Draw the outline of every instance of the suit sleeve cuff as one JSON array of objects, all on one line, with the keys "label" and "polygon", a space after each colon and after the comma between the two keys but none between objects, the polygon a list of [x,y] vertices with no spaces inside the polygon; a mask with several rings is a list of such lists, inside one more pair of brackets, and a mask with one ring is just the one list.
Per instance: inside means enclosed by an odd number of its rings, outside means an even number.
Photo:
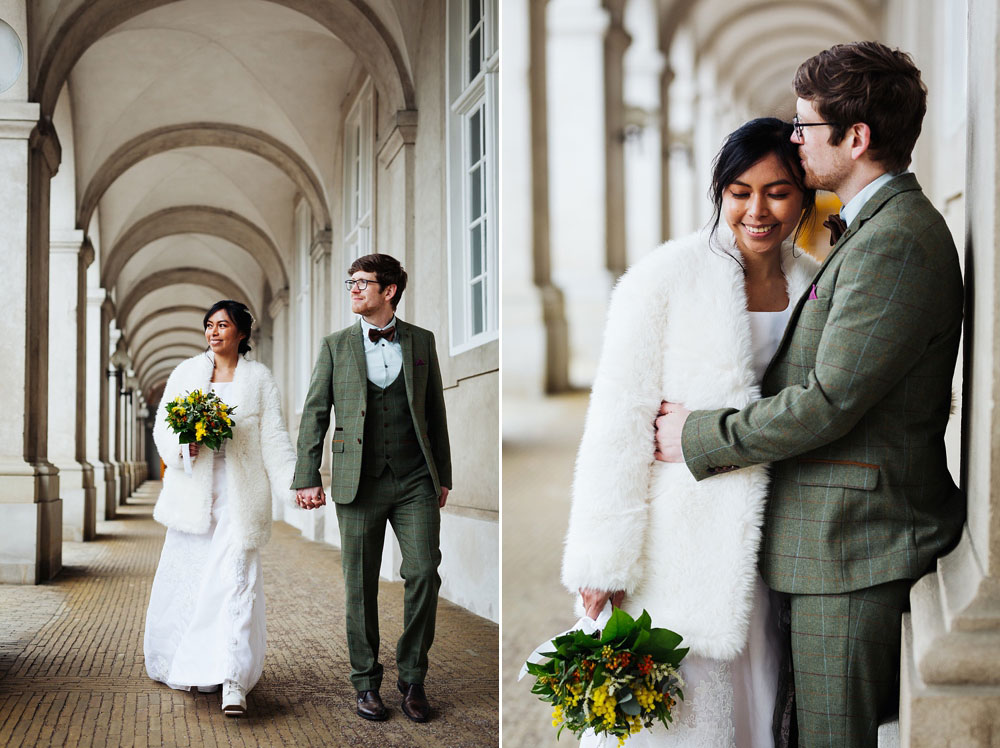
[{"label": "suit sleeve cuff", "polygon": [[302,488],[309,488],[318,486],[322,486],[322,480],[319,471],[301,473],[295,473],[289,490],[296,490]]},{"label": "suit sleeve cuff", "polygon": [[682,431],[681,446],[684,462],[695,479],[699,481],[717,474],[737,469],[739,465],[733,465],[730,452],[727,445],[719,443],[717,426],[732,409],[704,410],[691,412],[686,420]]}]

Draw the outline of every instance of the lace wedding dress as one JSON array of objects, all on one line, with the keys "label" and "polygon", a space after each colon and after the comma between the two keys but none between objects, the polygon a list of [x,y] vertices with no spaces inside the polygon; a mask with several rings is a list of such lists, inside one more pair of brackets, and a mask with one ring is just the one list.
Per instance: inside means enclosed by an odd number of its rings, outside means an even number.
[{"label": "lace wedding dress", "polygon": [[[226,680],[236,681],[249,693],[261,676],[266,646],[265,609],[259,551],[243,551],[234,537],[228,509],[225,450],[225,442],[214,458],[212,523],[207,533],[196,535],[168,529],[151,591],[144,638],[145,664],[149,677],[177,689],[221,684]],[[213,383],[212,388],[225,402],[232,383]]]}]

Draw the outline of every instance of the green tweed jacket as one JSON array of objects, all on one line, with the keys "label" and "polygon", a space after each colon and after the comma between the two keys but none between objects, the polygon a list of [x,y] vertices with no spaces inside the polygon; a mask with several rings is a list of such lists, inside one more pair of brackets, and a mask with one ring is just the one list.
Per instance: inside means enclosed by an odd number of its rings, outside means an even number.
[{"label": "green tweed jacket", "polygon": [[[299,428],[296,466],[291,489],[321,486],[320,471],[323,441],[329,427],[332,407],[336,422],[332,442],[331,495],[334,502],[342,504],[352,503],[357,491],[361,468],[367,393],[367,374],[361,324],[359,319],[354,325],[331,334],[323,339],[305,402]],[[413,422],[436,492],[440,493],[441,486],[452,487],[451,460],[442,380],[433,333],[402,321],[397,317],[396,328],[402,351],[402,372]]]},{"label": "green tweed jacket", "polygon": [[812,289],[796,304],[784,336],[763,378],[762,399],[741,410],[695,411],[683,429],[682,450],[689,469],[697,480],[748,465],[773,461],[771,494],[767,508],[760,564],[767,585],[784,592],[837,594],[924,574],[935,558],[956,542],[965,518],[965,500],[948,472],[943,436],[952,406],[951,388],[962,325],[963,287],[957,252],[944,220],[925,197],[912,173],[888,181],[865,205],[814,277]]}]

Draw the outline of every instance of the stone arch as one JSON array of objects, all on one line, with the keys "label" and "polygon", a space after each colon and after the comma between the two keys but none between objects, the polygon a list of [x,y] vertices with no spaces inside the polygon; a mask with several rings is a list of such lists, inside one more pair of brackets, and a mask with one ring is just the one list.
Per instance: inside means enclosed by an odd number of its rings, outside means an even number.
[{"label": "stone arch", "polygon": [[[149,243],[168,236],[187,233],[206,234],[227,240],[243,248],[255,258],[273,291],[288,287],[287,274],[278,249],[264,231],[256,225],[233,211],[215,207],[191,205],[166,208],[145,216],[128,228],[111,249],[101,273],[101,286],[108,289],[113,287],[122,269],[129,260]],[[274,285],[275,277],[279,282]]]},{"label": "stone arch", "polygon": [[[173,327],[158,331],[155,335],[149,337],[134,349],[131,354],[133,360],[137,361],[143,358],[142,352],[150,350],[150,346],[155,344],[161,337],[177,333],[184,334],[190,336],[198,331],[187,327]],[[130,339],[135,340],[135,332],[130,333]],[[167,345],[173,345],[176,343],[170,343]]]},{"label": "stone arch", "polygon": [[238,300],[245,299],[248,304],[252,300],[250,295],[230,277],[217,272],[194,267],[181,267],[157,272],[146,277],[132,288],[122,301],[116,307],[118,324],[120,328],[127,330],[128,318],[132,310],[141,298],[152,292],[168,286],[185,284],[203,286],[217,291],[227,298]]},{"label": "stone arch", "polygon": [[[144,371],[140,369],[136,371],[136,377],[139,381],[140,388],[142,388],[142,381],[147,374],[154,372],[159,372],[162,366],[166,376],[182,361],[192,356],[176,352],[165,354],[159,357],[152,356],[150,361],[144,363],[148,363],[148,368]],[[199,351],[195,351],[190,355],[194,355]]]},{"label": "stone arch", "polygon": [[143,328],[149,323],[160,317],[175,313],[196,313],[201,317],[208,309],[193,305],[176,305],[162,308],[146,316],[140,321],[129,331],[131,340],[136,340],[139,332]]},{"label": "stone arch", "polygon": [[[802,3],[795,0],[769,0],[759,4],[747,7],[743,6],[733,6],[729,12],[718,16],[712,26],[698,41],[694,57],[696,65],[706,56],[714,53],[715,45],[721,34],[721,30],[755,15],[770,14],[783,8],[803,9]],[[822,0],[810,4],[807,9],[819,16],[825,16],[837,27],[847,27],[852,34],[859,38],[866,38],[874,35],[875,30],[864,24],[861,19],[871,20],[863,17],[857,7],[851,3],[845,4],[857,10],[853,16],[846,15],[844,5]]]},{"label": "stone arch", "polygon": [[[385,97],[394,110],[415,109],[415,91],[411,74],[401,50],[385,25],[364,0],[346,0],[318,3],[313,0],[262,0],[280,5],[309,17],[343,41],[359,59],[372,77],[381,95]],[[59,93],[76,63],[94,42],[121,24],[143,13],[179,0],[133,0],[125,4],[118,0],[88,0],[67,17],[46,46],[35,77],[31,80],[32,100],[40,103],[42,119],[52,117]]]},{"label": "stone arch", "polygon": [[[738,67],[748,70],[772,58],[786,56],[785,49],[792,43],[803,44],[805,39],[829,46],[837,41],[828,29],[818,27],[792,26],[780,26],[763,33],[755,35],[753,45],[728,50],[720,55],[716,69],[720,71],[734,70]],[[796,67],[806,58],[796,60]],[[727,76],[733,80],[739,76]],[[792,84],[789,78],[789,89]]]},{"label": "stone arch", "polygon": [[102,163],[85,189],[77,215],[77,228],[86,231],[94,211],[105,192],[124,172],[144,159],[172,150],[185,147],[206,146],[237,149],[256,155],[268,161],[284,172],[296,186],[309,205],[316,220],[327,230],[332,226],[330,212],[320,180],[304,160],[293,150],[269,134],[255,129],[233,124],[206,122],[197,122],[165,126],[146,132],[128,141],[117,149]]},{"label": "stone arch", "polygon": [[137,358],[133,368],[138,378],[140,372],[144,371],[148,362],[164,356],[168,354],[173,355],[181,355],[181,351],[187,351],[191,355],[195,355],[205,349],[193,343],[176,342],[167,344],[161,348],[152,350],[141,360]]}]

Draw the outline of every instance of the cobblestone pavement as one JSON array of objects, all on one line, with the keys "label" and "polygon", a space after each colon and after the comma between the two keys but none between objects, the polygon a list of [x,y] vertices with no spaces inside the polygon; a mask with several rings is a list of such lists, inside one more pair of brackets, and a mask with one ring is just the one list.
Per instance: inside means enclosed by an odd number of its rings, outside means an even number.
[{"label": "cobblestone pavement", "polygon": [[[0,746],[286,746],[473,747],[498,745],[498,626],[442,599],[439,606],[437,631],[426,688],[434,710],[430,723],[412,724],[399,709],[395,664],[387,661],[382,694],[392,714],[388,722],[372,723],[355,716],[344,633],[343,587],[338,550],[305,540],[287,524],[275,523],[272,541],[262,552],[268,621],[268,651],[263,676],[248,698],[248,717],[227,719],[220,711],[220,695],[179,692],[150,680],[144,670],[142,642],[146,605],[165,530],[150,518],[159,483],[142,485],[116,521],[99,522],[96,542],[63,544],[64,570],[55,581],[37,586],[0,585]],[[402,584],[380,583],[381,623],[384,653],[390,657],[402,626]]]},{"label": "cobblestone pavement", "polygon": [[572,625],[576,620],[573,610],[574,599],[560,583],[561,558],[568,517],[574,461],[581,436],[588,397],[586,393],[523,401],[505,395],[503,419],[503,578],[502,606],[503,614],[503,746],[541,748],[564,748],[575,745],[572,734],[564,732],[558,744],[551,722],[551,708],[531,694],[531,676],[517,682],[518,670],[535,646]]}]

